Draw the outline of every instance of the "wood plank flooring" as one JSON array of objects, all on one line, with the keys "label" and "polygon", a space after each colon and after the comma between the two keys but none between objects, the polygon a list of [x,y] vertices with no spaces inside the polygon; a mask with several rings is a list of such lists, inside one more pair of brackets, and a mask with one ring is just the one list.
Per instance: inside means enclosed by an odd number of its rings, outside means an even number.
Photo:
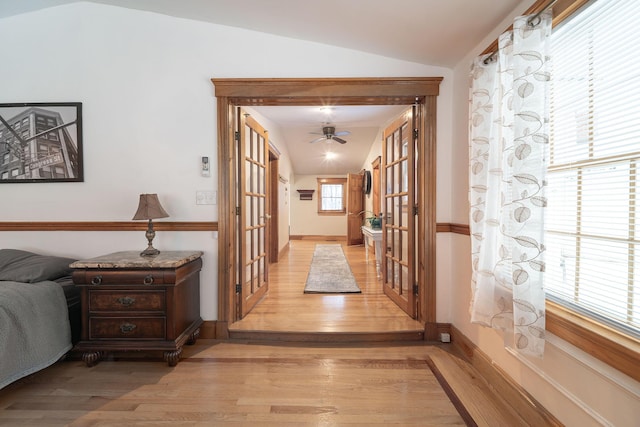
[{"label": "wood plank flooring", "polygon": [[[267,343],[200,340],[195,345],[185,347],[183,360],[174,369],[157,360],[106,360],[89,369],[81,361],[63,361],[0,390],[0,426],[163,426],[457,426],[470,425],[493,426],[521,426],[528,425],[492,394],[488,386],[476,376],[460,369],[458,360],[442,348],[422,342],[404,343],[369,343],[330,345],[314,343]],[[449,386],[456,395],[473,398],[473,402],[461,402],[471,410],[457,409],[429,367],[431,362],[444,378],[458,376]]]},{"label": "wood plank flooring", "polygon": [[[159,359],[143,359],[135,352],[116,355],[89,369],[79,360],[62,361],[0,390],[0,426],[278,426],[521,426],[542,424],[525,422],[503,401],[469,364],[459,358],[451,344],[430,344],[420,340],[409,342],[388,340],[423,331],[421,325],[408,317],[382,294],[373,259],[365,263],[363,247],[342,247],[363,294],[357,295],[306,295],[302,293],[315,242],[291,241],[291,250],[271,269],[271,291],[246,318],[233,325],[232,332],[250,338],[225,341],[199,340],[194,346],[185,346],[182,361],[173,369]],[[263,339],[270,333],[285,335],[300,342],[256,341],[252,337]],[[386,342],[349,342],[359,335],[377,337]],[[307,338],[324,334],[324,338],[311,343]]]},{"label": "wood plank flooring", "polygon": [[360,332],[363,340],[368,333],[371,339],[376,340],[374,333],[379,333],[378,338],[384,339],[385,334],[395,333],[401,340],[403,332],[411,339],[422,340],[423,326],[408,316],[383,293],[381,281],[376,275],[375,262],[372,248],[367,263],[363,246],[346,246],[343,241],[342,248],[362,294],[303,294],[304,286],[316,243],[331,244],[336,242],[301,240],[292,240],[288,251],[280,258],[279,262],[270,265],[268,294],[245,318],[233,324],[230,328],[232,335],[251,338],[248,334],[241,335],[236,332],[264,331],[292,333],[298,339],[305,338],[299,333],[335,334],[342,334],[349,338]]}]

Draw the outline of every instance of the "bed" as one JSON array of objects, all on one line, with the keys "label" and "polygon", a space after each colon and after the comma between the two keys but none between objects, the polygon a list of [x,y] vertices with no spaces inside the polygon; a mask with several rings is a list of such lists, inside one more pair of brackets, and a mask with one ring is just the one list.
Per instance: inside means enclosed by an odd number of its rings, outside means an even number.
[{"label": "bed", "polygon": [[51,365],[64,356],[79,338],[80,332],[80,291],[72,282],[70,265],[75,259],[45,255],[14,249],[0,249],[0,389],[19,379]]}]

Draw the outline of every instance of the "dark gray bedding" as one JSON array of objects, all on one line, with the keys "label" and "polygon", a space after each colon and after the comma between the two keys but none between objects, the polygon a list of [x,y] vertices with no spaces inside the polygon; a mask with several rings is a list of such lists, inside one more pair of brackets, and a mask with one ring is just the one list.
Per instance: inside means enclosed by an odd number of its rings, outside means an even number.
[{"label": "dark gray bedding", "polygon": [[71,274],[71,270],[69,265],[76,260],[71,258],[43,255],[21,250],[11,249],[0,249],[0,281],[11,281],[33,283],[48,280],[55,280]]},{"label": "dark gray bedding", "polygon": [[71,335],[66,300],[63,289],[56,282],[48,281],[32,283],[0,281],[0,389],[16,380],[53,364],[72,348]]},{"label": "dark gray bedding", "polygon": [[69,264],[75,259],[42,255],[14,249],[0,249],[0,389],[16,380],[53,364],[68,351],[79,336],[80,324],[80,303],[79,290],[71,281]]}]

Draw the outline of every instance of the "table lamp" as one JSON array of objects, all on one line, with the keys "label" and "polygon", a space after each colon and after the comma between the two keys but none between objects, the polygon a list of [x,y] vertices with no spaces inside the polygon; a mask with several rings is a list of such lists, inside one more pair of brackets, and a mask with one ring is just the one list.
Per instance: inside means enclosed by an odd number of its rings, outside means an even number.
[{"label": "table lamp", "polygon": [[153,256],[157,255],[161,252],[152,246],[152,242],[155,236],[152,219],[163,218],[169,217],[169,214],[164,210],[159,201],[157,194],[141,194],[139,200],[139,206],[132,220],[148,220],[148,227],[145,235],[148,241],[148,247],[139,254],[142,256]]}]

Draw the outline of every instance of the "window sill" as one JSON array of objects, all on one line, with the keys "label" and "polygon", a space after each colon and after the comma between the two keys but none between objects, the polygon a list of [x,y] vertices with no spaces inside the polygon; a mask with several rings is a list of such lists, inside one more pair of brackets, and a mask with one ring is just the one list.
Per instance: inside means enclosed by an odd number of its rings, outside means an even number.
[{"label": "window sill", "polygon": [[317,212],[318,215],[337,216],[342,216],[346,215],[346,212],[342,211],[321,211]]},{"label": "window sill", "polygon": [[638,366],[640,362],[640,341],[586,317],[572,311],[553,302],[546,301],[546,329],[550,332],[634,379],[640,382],[640,370]]}]

